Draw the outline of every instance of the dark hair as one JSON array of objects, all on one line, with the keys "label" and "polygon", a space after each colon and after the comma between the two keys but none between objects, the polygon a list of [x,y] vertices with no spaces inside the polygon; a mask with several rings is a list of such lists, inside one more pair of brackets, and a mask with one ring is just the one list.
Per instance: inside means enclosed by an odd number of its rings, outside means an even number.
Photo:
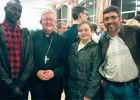
[{"label": "dark hair", "polygon": [[140,14],[138,14],[138,15],[133,18],[140,22]]},{"label": "dark hair", "polygon": [[10,5],[8,4],[11,4],[11,2],[16,2],[20,4],[21,4],[20,0],[9,0],[6,5],[6,7]]},{"label": "dark hair", "polygon": [[57,28],[61,28],[61,25],[66,24],[64,25],[68,25],[63,21],[62,21],[57,24]]},{"label": "dark hair", "polygon": [[86,21],[88,22],[82,22],[79,24],[78,25],[77,29],[79,29],[81,25],[85,24],[89,25],[90,28],[93,33],[94,30],[91,24],[89,23],[91,22]]},{"label": "dark hair", "polygon": [[76,6],[72,8],[72,16],[74,20],[78,19],[80,14],[81,13],[85,11],[86,10],[87,10],[85,7],[81,6]]},{"label": "dark hair", "polygon": [[95,33],[96,31],[97,33],[97,25],[94,23],[91,24],[91,25]]},{"label": "dark hair", "polygon": [[103,15],[104,14],[108,13],[113,12],[117,13],[118,16],[122,16],[121,15],[120,9],[116,6],[112,5],[113,6],[110,6],[104,9],[106,10],[103,11]]}]

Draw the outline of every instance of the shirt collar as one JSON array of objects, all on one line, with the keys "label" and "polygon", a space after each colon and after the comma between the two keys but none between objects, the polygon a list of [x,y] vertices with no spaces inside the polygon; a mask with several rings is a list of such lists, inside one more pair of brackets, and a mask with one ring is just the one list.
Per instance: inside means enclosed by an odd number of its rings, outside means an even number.
[{"label": "shirt collar", "polygon": [[120,30],[121,29],[119,29],[116,36],[115,37],[111,37],[108,33],[107,36],[107,38],[113,40],[117,39],[119,35],[118,34]]},{"label": "shirt collar", "polygon": [[[9,29],[11,29],[7,22],[5,20],[2,24],[4,28],[5,29],[11,30]],[[14,28],[14,31],[20,31],[20,27],[17,23]]]}]

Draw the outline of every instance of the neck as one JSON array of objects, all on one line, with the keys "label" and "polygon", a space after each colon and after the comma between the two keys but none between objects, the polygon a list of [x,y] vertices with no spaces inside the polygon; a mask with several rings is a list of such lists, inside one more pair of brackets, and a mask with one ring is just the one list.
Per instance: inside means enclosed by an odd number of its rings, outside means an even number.
[{"label": "neck", "polygon": [[118,34],[116,33],[109,33],[109,36],[114,37]]},{"label": "neck", "polygon": [[54,31],[49,31],[51,32],[47,31],[44,30],[45,35],[49,35]]},{"label": "neck", "polygon": [[115,30],[117,31],[109,32],[108,32],[111,37],[114,37],[118,35],[119,30]]},{"label": "neck", "polygon": [[7,20],[5,20],[8,25],[12,28],[16,26],[15,25],[18,23],[10,21],[6,19]]},{"label": "neck", "polygon": [[90,42],[92,40],[90,39],[88,40],[82,40],[81,39],[80,44],[86,44]]},{"label": "neck", "polygon": [[74,24],[79,24],[80,23],[79,20],[74,20]]}]

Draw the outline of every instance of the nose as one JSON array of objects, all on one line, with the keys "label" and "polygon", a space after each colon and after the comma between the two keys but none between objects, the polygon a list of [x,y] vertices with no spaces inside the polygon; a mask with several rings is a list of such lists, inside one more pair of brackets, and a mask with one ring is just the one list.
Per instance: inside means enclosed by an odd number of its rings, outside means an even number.
[{"label": "nose", "polygon": [[14,13],[17,15],[20,15],[21,14],[21,10],[17,9],[14,9]]},{"label": "nose", "polygon": [[17,9],[15,12],[16,15],[20,15],[20,11],[19,13]]},{"label": "nose", "polygon": [[110,17],[108,20],[108,22],[112,22],[113,21]]}]

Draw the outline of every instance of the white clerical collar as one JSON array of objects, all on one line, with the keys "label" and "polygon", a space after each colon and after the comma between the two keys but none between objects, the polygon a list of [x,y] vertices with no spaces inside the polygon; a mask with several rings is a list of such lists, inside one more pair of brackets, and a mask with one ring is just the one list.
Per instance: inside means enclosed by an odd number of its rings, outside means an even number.
[{"label": "white clerical collar", "polygon": [[48,33],[46,36],[45,34],[45,37],[49,37]]}]

